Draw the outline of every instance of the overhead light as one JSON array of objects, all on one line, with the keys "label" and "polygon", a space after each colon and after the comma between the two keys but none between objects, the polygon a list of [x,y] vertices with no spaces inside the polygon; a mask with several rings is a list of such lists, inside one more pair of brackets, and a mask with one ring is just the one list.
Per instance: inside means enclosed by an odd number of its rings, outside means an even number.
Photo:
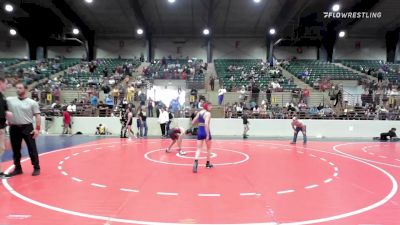
[{"label": "overhead light", "polygon": [[14,7],[10,4],[5,4],[4,9],[8,12],[12,12],[14,9]]},{"label": "overhead light", "polygon": [[335,12],[339,11],[340,9],[340,5],[338,4],[334,4],[332,7],[332,11]]},{"label": "overhead light", "polygon": [[85,0],[86,3],[92,3],[94,1],[92,0]]},{"label": "overhead light", "polygon": [[345,31],[340,31],[339,34],[340,39],[341,38],[345,37],[346,33]]},{"label": "overhead light", "polygon": [[269,31],[270,36],[271,35],[274,35],[276,32],[277,31],[273,28],[272,27]]},{"label": "overhead light", "polygon": [[205,35],[209,35],[210,34],[210,30],[207,28],[206,27],[203,31],[204,36]]},{"label": "overhead light", "polygon": [[138,35],[142,35],[144,31],[142,30],[144,29],[139,28],[138,30],[137,28],[137,33]]},{"label": "overhead light", "polygon": [[169,3],[175,3],[175,0],[168,0]]},{"label": "overhead light", "polygon": [[261,0],[252,0],[256,3],[262,2],[261,1]]},{"label": "overhead light", "polygon": [[10,35],[15,36],[17,33],[18,32],[14,29],[12,27],[9,31]]},{"label": "overhead light", "polygon": [[78,35],[80,33],[79,29],[75,28],[72,30],[72,31],[74,35]]}]

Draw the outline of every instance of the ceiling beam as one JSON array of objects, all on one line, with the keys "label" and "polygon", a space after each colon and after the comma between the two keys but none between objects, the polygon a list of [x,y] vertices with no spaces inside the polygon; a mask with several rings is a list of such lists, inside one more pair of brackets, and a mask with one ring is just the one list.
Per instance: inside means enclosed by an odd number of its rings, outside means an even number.
[{"label": "ceiling beam", "polygon": [[[380,1],[381,0],[361,0],[361,1],[356,3],[349,11],[354,12],[367,12],[374,8]],[[354,19],[353,19],[346,24],[347,29],[350,28],[362,20],[360,18],[356,18]]]},{"label": "ceiling beam", "polygon": [[228,1],[228,6],[227,6],[224,19],[223,27],[223,31],[225,34],[226,30],[226,27],[230,11],[231,4],[231,0]]},{"label": "ceiling beam", "polygon": [[208,9],[207,23],[207,27],[211,29],[214,24],[214,19],[213,21],[214,17],[214,0],[209,0]]},{"label": "ceiling beam", "polygon": [[65,17],[66,18],[79,28],[86,40],[92,39],[94,34],[94,31],[90,29],[90,28],[80,17],[70,6],[69,4],[64,1],[66,0],[52,0],[53,5],[58,8],[58,9]]},{"label": "ceiling beam", "polygon": [[293,18],[300,13],[300,11],[304,9],[309,3],[310,5],[310,1],[306,0],[286,0],[282,6],[280,10],[275,19],[273,24],[267,24],[267,25],[275,27],[277,30],[282,32]]},{"label": "ceiling beam", "polygon": [[138,22],[143,28],[145,31],[147,35],[151,34],[152,32],[151,28],[146,20],[141,6],[139,0],[130,0],[130,2],[129,2],[133,10],[135,17]]},{"label": "ceiling beam", "polygon": [[253,30],[254,28],[254,33],[258,32],[257,31],[257,29],[261,20],[262,17],[266,11],[268,5],[270,5],[267,3],[271,1],[266,1],[265,0],[264,5],[261,11],[260,12],[259,16],[258,16],[256,24],[255,23]]},{"label": "ceiling beam", "polygon": [[195,33],[195,29],[194,14],[194,3],[193,1],[195,0],[191,0],[191,21],[192,27],[191,25],[192,31],[192,33]]}]

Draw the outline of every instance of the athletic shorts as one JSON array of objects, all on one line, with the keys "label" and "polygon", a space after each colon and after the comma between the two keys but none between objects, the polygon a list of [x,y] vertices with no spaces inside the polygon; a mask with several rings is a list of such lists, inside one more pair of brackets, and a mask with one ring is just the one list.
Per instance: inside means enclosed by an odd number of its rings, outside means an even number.
[{"label": "athletic shorts", "polygon": [[174,130],[175,129],[170,129],[168,132],[169,137],[173,140],[177,140],[179,136],[179,133],[175,133]]}]

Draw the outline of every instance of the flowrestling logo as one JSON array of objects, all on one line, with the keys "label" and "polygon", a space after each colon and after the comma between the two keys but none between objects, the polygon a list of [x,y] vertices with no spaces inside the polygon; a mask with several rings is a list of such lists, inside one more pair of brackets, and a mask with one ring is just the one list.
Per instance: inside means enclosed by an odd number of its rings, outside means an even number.
[{"label": "flowrestling logo", "polygon": [[382,13],[380,12],[323,12],[324,16],[324,19],[379,19],[382,17]]}]

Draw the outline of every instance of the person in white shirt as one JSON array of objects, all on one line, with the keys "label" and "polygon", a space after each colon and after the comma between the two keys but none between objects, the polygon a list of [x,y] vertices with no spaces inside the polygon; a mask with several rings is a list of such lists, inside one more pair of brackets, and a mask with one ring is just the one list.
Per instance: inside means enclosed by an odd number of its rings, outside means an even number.
[{"label": "person in white shirt", "polygon": [[280,88],[281,87],[279,83],[277,82],[272,81],[271,84],[272,88],[275,89]]},{"label": "person in white shirt", "polygon": [[291,125],[294,132],[293,142],[292,140],[291,144],[296,144],[298,133],[301,131],[303,135],[303,143],[306,144],[307,142],[306,129],[306,125],[300,120],[299,120],[295,117],[293,117]]},{"label": "person in white shirt", "polygon": [[166,138],[166,125],[169,121],[169,115],[167,111],[166,112],[165,108],[161,108],[160,111],[160,112],[159,116],[158,121],[160,124],[161,131],[163,139],[165,136]]},{"label": "person in white shirt", "polygon": [[221,106],[223,102],[224,96],[225,93],[227,92],[225,88],[222,86],[218,91],[218,105]]}]

